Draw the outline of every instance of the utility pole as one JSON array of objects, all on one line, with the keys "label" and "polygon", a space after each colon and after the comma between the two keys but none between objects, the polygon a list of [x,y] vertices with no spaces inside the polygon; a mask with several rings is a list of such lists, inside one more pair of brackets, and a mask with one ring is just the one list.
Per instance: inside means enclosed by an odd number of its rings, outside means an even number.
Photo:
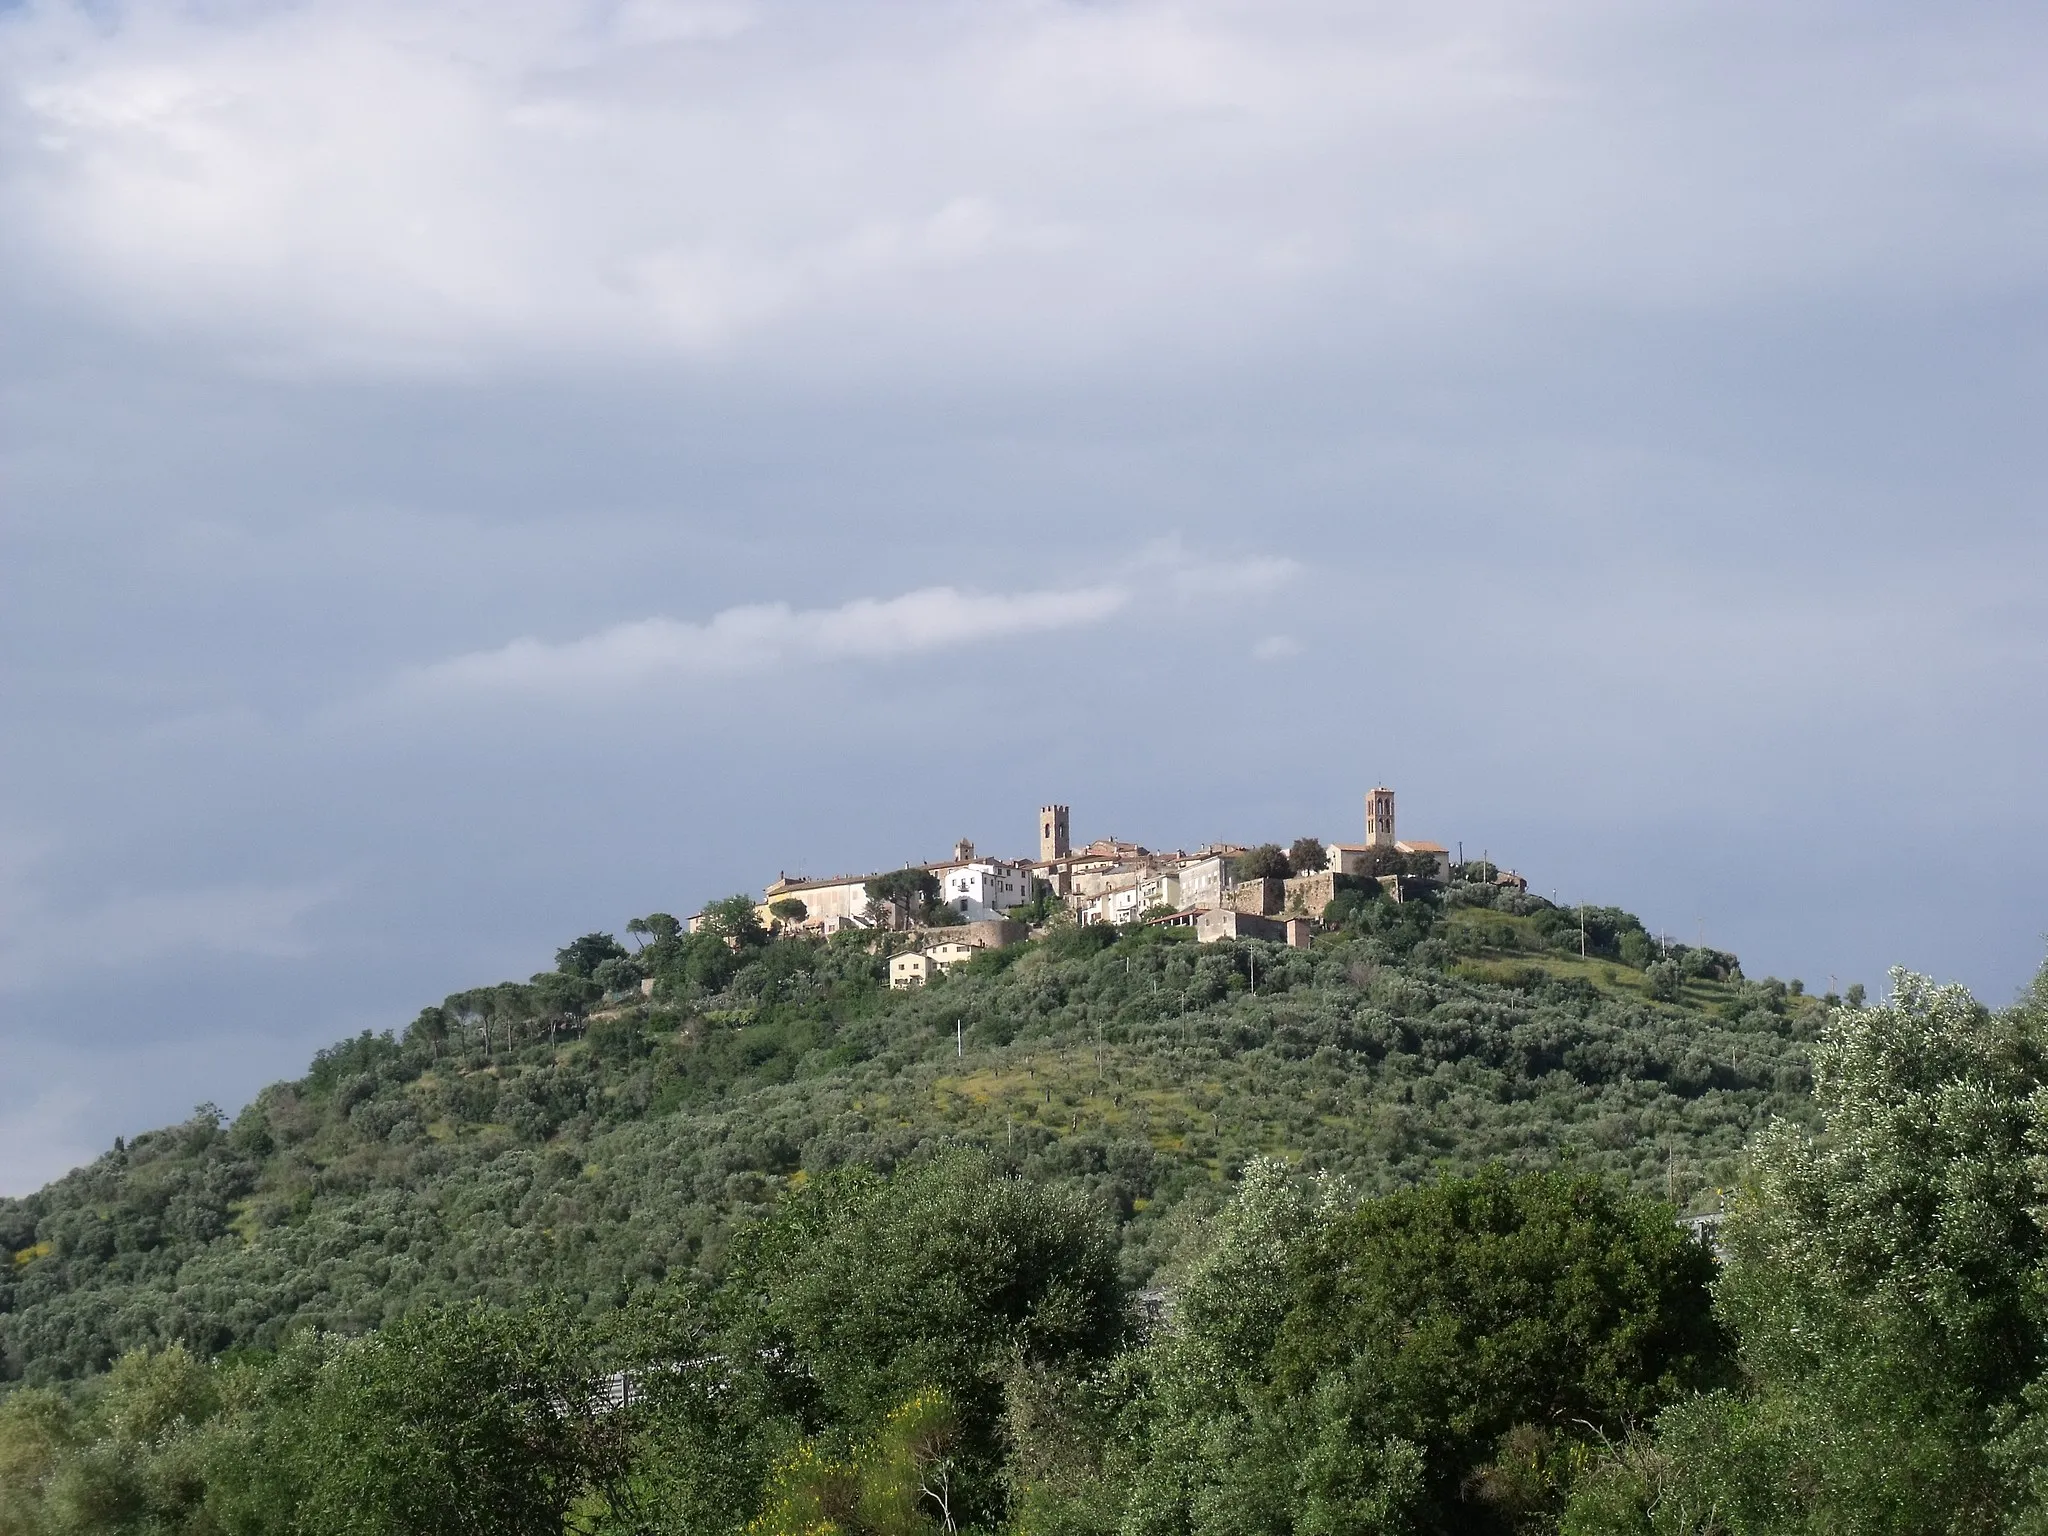
[{"label": "utility pole", "polygon": [[956,1017],[956,1055],[958,1059],[964,1060],[964,1017]]},{"label": "utility pole", "polygon": [[1579,905],[1581,952],[1582,958],[1586,958],[1588,953],[1587,940],[1587,933],[1585,915],[1585,904],[1583,900]]}]

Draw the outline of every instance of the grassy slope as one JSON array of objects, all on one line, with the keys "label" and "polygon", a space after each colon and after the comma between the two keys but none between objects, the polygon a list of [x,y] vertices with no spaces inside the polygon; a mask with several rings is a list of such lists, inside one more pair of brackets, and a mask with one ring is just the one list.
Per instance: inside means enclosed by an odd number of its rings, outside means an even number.
[{"label": "grassy slope", "polygon": [[1526,921],[1453,910],[1410,958],[1365,934],[1325,936],[1313,952],[1126,939],[1099,954],[1048,943],[981,961],[918,994],[888,994],[876,958],[847,945],[772,945],[715,997],[607,1011],[579,1039],[533,1031],[513,1048],[355,1040],[324,1054],[306,1080],[272,1087],[228,1129],[203,1119],[146,1135],[23,1201],[0,1201],[0,1237],[15,1259],[0,1280],[0,1376],[50,1380],[100,1369],[122,1348],[180,1337],[208,1349],[270,1344],[290,1325],[369,1328],[420,1302],[472,1295],[506,1301],[544,1285],[605,1303],[678,1270],[717,1266],[728,1226],[764,1208],[789,1181],[849,1160],[884,1165],[952,1140],[987,1143],[1035,1176],[1081,1180],[1124,1222],[1127,1265],[1136,1278],[1152,1265],[1173,1208],[1213,1202],[1233,1168],[1261,1151],[1300,1158],[1380,1190],[1494,1158],[1525,1165],[1568,1158],[1697,1205],[1731,1177],[1743,1143],[1766,1113],[1802,1113],[1815,1005],[1755,986],[1693,982],[1681,1004],[1650,1002],[1638,970],[1548,950]]}]

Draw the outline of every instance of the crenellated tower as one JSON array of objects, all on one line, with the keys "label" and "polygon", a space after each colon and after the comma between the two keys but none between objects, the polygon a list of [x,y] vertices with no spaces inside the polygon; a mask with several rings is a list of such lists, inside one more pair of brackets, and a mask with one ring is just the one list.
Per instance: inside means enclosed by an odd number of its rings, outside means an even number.
[{"label": "crenellated tower", "polygon": [[1065,805],[1048,805],[1040,808],[1040,862],[1047,862],[1066,857],[1070,852],[1069,808]]}]

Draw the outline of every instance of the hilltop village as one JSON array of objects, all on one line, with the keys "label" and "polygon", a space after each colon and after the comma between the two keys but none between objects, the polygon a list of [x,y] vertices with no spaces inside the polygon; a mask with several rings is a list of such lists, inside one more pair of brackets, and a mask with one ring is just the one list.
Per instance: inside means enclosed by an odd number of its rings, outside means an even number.
[{"label": "hilltop village", "polygon": [[[912,948],[891,958],[891,986],[912,987],[981,951],[1021,942],[1034,927],[1059,919],[1081,924],[1154,924],[1192,929],[1198,942],[1254,937],[1305,948],[1325,910],[1340,891],[1370,880],[1396,902],[1452,876],[1452,856],[1439,842],[1402,840],[1397,834],[1394,790],[1380,785],[1365,795],[1364,840],[1347,844],[1299,838],[1291,848],[1212,843],[1191,852],[1159,852],[1111,837],[1072,847],[1068,805],[1040,807],[1036,858],[982,857],[970,840],[956,843],[951,859],[884,872],[814,879],[783,874],[765,888],[755,914],[770,932],[827,936],[851,929],[916,935]],[[1510,888],[1527,889],[1521,876],[1486,868],[1485,877]],[[688,924],[694,933],[704,920],[702,913]]]}]

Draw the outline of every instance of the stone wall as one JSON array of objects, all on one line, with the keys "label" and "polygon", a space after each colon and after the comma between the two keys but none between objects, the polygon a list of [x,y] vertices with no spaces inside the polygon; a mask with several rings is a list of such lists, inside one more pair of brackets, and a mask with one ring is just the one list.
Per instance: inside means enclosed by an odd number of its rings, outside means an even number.
[{"label": "stone wall", "polygon": [[1263,877],[1238,882],[1230,894],[1232,911],[1259,916],[1274,916],[1282,911],[1285,903],[1287,882],[1277,877]]},{"label": "stone wall", "polygon": [[962,942],[980,948],[1004,948],[1023,942],[1028,936],[1026,925],[1019,921],[1005,918],[977,920],[961,924],[919,930],[921,938],[930,943]]},{"label": "stone wall", "polygon": [[1366,888],[1371,882],[1363,877],[1328,870],[1288,878],[1284,883],[1284,899],[1281,911],[1290,915],[1300,915],[1320,920],[1324,910],[1339,892]]},{"label": "stone wall", "polygon": [[1197,916],[1195,925],[1198,942],[1206,943],[1235,938],[1255,938],[1285,943],[1288,925],[1263,916],[1230,909],[1202,910]]}]

